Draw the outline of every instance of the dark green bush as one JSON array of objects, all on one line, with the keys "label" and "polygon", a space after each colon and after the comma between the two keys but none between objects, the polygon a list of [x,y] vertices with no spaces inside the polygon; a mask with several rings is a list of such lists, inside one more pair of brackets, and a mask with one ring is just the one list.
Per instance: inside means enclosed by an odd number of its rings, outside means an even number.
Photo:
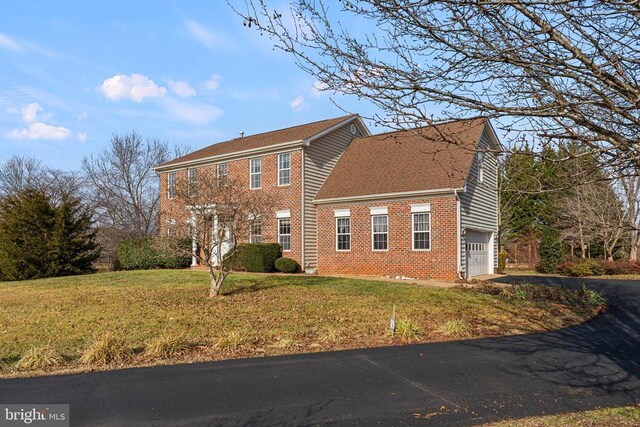
[{"label": "dark green bush", "polygon": [[122,241],[119,246],[118,251],[118,260],[120,267],[124,270],[161,268],[184,268],[189,266],[190,262],[190,257],[189,253],[190,241],[183,239],[156,238],[135,238]]},{"label": "dark green bush", "polygon": [[562,250],[559,232],[555,229],[551,227],[545,227],[542,232],[539,250],[540,260],[536,267],[536,271],[543,273],[555,273],[558,266],[562,260]]},{"label": "dark green bush", "polygon": [[224,262],[230,270],[235,271],[244,271],[245,269],[242,260],[243,245],[241,244],[236,247],[236,249],[232,254],[228,254],[224,255]]},{"label": "dark green bush", "polygon": [[240,245],[240,255],[239,257],[246,272],[275,272],[275,262],[282,254],[280,245],[276,243],[260,243],[258,244],[244,244]]},{"label": "dark green bush", "polygon": [[501,251],[498,255],[498,267],[497,272],[500,274],[504,274],[506,267],[507,253],[503,251]]},{"label": "dark green bush", "polygon": [[299,270],[299,266],[297,262],[291,258],[287,258],[283,257],[276,260],[275,263],[275,268],[281,272],[286,273],[294,273]]}]

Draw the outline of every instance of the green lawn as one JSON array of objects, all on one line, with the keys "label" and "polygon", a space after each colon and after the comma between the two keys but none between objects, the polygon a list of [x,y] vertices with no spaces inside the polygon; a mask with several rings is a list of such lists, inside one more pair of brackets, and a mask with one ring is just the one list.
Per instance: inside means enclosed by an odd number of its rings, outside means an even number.
[{"label": "green lawn", "polygon": [[604,426],[635,427],[640,425],[640,405],[615,408],[610,408],[581,412],[548,416],[527,418],[519,420],[510,420],[486,425],[485,427],[563,427],[567,426],[576,427],[597,427]]},{"label": "green lawn", "polygon": [[[179,270],[152,270],[107,273],[30,281],[0,283],[0,376],[39,374],[42,370],[23,366],[18,370],[16,363],[31,349],[45,347],[57,354],[44,370],[59,372],[102,368],[93,363],[81,364],[79,358],[93,342],[107,332],[111,332],[132,355],[107,367],[183,362],[391,345],[406,342],[425,342],[452,339],[463,336],[477,337],[524,333],[558,328],[583,321],[593,316],[593,310],[587,306],[571,307],[555,303],[514,299],[463,290],[420,287],[416,285],[333,278],[299,276],[232,274],[223,286],[221,298],[207,299],[207,274],[201,271]],[[151,356],[143,351],[158,337],[165,337],[176,346],[165,356]],[[402,323],[404,336],[391,337],[388,329],[393,304],[396,304],[397,319],[410,321]]]}]

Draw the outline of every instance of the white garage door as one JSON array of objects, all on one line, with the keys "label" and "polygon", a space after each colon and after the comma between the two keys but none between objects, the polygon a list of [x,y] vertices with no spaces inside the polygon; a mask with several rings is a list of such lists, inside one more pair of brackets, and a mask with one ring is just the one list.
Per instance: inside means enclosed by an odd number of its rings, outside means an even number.
[{"label": "white garage door", "polygon": [[467,277],[477,276],[487,274],[489,273],[489,261],[490,250],[489,246],[491,233],[487,233],[472,231],[468,230],[466,234],[466,257]]}]

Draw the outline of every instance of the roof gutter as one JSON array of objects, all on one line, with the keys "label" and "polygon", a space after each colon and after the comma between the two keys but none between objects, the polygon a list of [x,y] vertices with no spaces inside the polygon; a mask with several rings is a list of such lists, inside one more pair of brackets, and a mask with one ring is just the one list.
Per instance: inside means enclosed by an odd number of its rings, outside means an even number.
[{"label": "roof gutter", "polygon": [[312,203],[319,204],[332,204],[348,202],[357,202],[374,200],[404,198],[415,197],[430,196],[442,194],[457,194],[458,191],[464,191],[464,188],[442,188],[444,189],[421,190],[401,192],[385,193],[366,195],[353,196],[319,199],[314,199]]},{"label": "roof gutter", "polygon": [[162,172],[180,169],[189,166],[196,166],[209,163],[230,160],[248,156],[255,154],[268,153],[272,151],[301,147],[305,144],[303,140],[296,140],[283,143],[275,144],[267,146],[244,150],[203,158],[164,165],[160,165],[152,168],[155,172]]}]

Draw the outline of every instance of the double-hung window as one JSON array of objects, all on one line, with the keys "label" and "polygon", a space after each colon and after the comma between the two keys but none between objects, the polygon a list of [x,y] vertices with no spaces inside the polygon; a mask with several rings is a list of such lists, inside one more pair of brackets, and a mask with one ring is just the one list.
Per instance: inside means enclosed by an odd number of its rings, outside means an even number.
[{"label": "double-hung window", "polygon": [[278,217],[278,242],[282,248],[283,251],[291,251],[291,221],[290,217]]},{"label": "double-hung window", "polygon": [[484,178],[484,167],[485,153],[483,152],[478,152],[477,157],[477,167],[478,171],[477,172],[478,176],[478,180],[479,182],[483,182]]},{"label": "double-hung window", "polygon": [[193,197],[197,196],[197,169],[193,168],[189,168],[188,171],[188,187],[189,197]]},{"label": "double-hung window", "polygon": [[413,213],[412,216],[413,238],[413,250],[431,250],[430,229],[430,213]]},{"label": "double-hung window", "polygon": [[384,215],[371,215],[372,231],[372,249],[375,251],[384,251],[388,250],[388,215],[384,214]]},{"label": "double-hung window", "polygon": [[278,186],[285,186],[290,184],[291,180],[291,154],[289,153],[278,154]]},{"label": "double-hung window", "polygon": [[261,243],[262,241],[262,225],[260,220],[258,219],[254,219],[256,220],[251,221],[250,228],[250,243]]},{"label": "double-hung window", "polygon": [[255,158],[250,158],[250,189],[261,189],[261,157]]},{"label": "double-hung window", "polygon": [[228,175],[228,167],[227,163],[219,163],[217,166],[217,179],[218,185],[223,185],[226,183]]},{"label": "double-hung window", "polygon": [[167,195],[168,199],[174,199],[176,196],[176,173],[174,172],[169,172],[167,175]]},{"label": "double-hung window", "polygon": [[349,209],[345,210],[335,210],[336,222],[336,251],[351,251],[351,223],[349,213],[350,215]]}]

